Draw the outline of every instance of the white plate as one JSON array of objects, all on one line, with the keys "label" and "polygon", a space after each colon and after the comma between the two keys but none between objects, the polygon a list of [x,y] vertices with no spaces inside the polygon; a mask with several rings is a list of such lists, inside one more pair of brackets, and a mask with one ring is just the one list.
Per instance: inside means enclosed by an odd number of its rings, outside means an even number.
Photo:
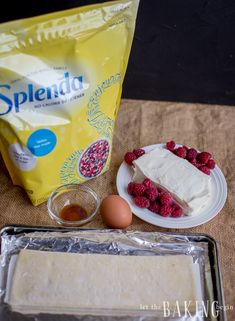
[{"label": "white plate", "polygon": [[[205,207],[195,216],[185,216],[178,218],[173,218],[169,217],[165,218],[146,209],[139,208],[134,204],[133,197],[127,193],[127,187],[128,183],[132,180],[133,172],[132,167],[123,162],[118,170],[116,182],[117,188],[119,195],[125,199],[129,204],[134,214],[143,220],[154,225],[167,228],[189,228],[197,226],[207,222],[217,215],[223,207],[227,197],[227,184],[224,176],[221,170],[217,165],[211,172],[212,196],[206,207]],[[158,146],[163,146],[163,144],[158,144],[154,145],[151,145],[144,148],[147,153]]]}]

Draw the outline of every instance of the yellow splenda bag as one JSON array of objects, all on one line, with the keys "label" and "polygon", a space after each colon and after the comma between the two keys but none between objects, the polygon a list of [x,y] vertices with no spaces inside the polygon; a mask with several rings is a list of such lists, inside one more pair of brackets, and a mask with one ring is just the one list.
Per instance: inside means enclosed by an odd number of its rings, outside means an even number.
[{"label": "yellow splenda bag", "polygon": [[79,183],[98,176],[106,171],[109,167],[114,126],[119,106],[123,82],[132,43],[139,0],[120,0],[73,9],[22,20],[4,23],[0,25],[0,150],[14,184],[24,187],[30,199],[34,205],[40,204],[47,199],[51,191],[62,184]]}]

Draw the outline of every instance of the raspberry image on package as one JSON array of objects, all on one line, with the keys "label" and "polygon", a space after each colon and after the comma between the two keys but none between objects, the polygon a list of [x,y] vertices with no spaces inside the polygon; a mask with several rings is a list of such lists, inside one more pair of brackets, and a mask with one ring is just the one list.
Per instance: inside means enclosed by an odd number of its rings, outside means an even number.
[{"label": "raspberry image on package", "polygon": [[96,141],[92,144],[85,150],[80,159],[78,166],[79,174],[87,178],[93,178],[97,176],[101,173],[105,166],[108,159],[109,154],[110,150],[110,145],[108,141],[104,139]]}]

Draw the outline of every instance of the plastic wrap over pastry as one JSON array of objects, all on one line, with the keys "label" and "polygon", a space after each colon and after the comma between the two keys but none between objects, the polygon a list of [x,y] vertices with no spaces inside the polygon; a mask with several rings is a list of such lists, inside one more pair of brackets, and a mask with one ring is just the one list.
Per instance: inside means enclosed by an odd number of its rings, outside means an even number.
[{"label": "plastic wrap over pastry", "polygon": [[41,321],[46,316],[50,315],[51,320],[60,315],[61,320],[74,320],[73,317],[86,320],[93,317],[97,320],[118,320],[122,317],[126,320],[206,320],[205,315],[216,318],[215,300],[214,296],[208,247],[208,239],[201,237],[191,239],[186,235],[180,235],[156,233],[88,230],[72,231],[65,230],[59,231],[42,229],[38,231],[19,231],[10,235],[7,231],[2,234],[2,254],[1,265],[2,269],[1,298],[5,313],[11,315],[32,316]]}]

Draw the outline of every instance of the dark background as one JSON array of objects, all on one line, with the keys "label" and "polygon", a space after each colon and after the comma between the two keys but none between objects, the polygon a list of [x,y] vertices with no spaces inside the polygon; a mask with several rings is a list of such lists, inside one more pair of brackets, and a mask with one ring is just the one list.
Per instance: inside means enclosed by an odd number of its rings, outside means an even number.
[{"label": "dark background", "polygon": [[[134,41],[128,68],[124,84],[123,97],[129,98],[209,103],[235,105],[235,0],[141,0],[138,16]],[[104,1],[96,0],[69,0],[59,1],[41,0],[39,1],[29,1],[5,2],[1,10],[0,18],[1,22],[70,8]]]}]

